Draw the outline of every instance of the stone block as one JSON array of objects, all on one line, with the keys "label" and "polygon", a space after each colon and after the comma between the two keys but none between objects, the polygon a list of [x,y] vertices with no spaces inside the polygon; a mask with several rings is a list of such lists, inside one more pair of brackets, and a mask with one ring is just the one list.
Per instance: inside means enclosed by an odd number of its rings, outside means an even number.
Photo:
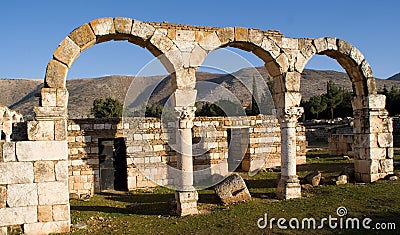
[{"label": "stone block", "polygon": [[68,192],[68,186],[67,181],[64,181],[60,182],[52,182],[38,183],[38,195],[39,205],[44,205],[63,204],[68,204],[69,197]]},{"label": "stone block", "polygon": [[192,215],[193,214],[198,214],[197,205],[198,195],[197,191],[187,191],[183,192],[177,191],[175,193],[175,197],[177,204],[177,214],[180,216]]},{"label": "stone block", "polygon": [[53,59],[48,63],[46,70],[45,85],[46,87],[55,88],[65,88],[66,86],[66,79],[68,71],[68,67],[64,64],[63,63]]},{"label": "stone block", "polygon": [[54,222],[45,222],[31,223],[27,223],[23,225],[24,233],[28,235],[39,234],[61,233],[66,233],[70,231],[70,225],[69,221],[56,221]]},{"label": "stone block", "polygon": [[2,146],[2,159],[0,159],[0,163],[1,161],[6,162],[14,162],[16,161],[15,150],[15,142],[4,142]]},{"label": "stone block", "polygon": [[69,37],[81,48],[81,51],[85,50],[95,44],[96,40],[96,37],[90,26],[88,24],[84,24],[70,33]]},{"label": "stone block", "polygon": [[158,48],[161,52],[165,53],[169,51],[169,50],[174,44],[165,34],[164,35],[160,29],[156,29],[154,33],[150,40],[151,43]]},{"label": "stone block", "polygon": [[368,104],[368,108],[373,109],[383,109],[385,108],[386,100],[386,96],[384,95],[374,94],[370,94],[367,99],[366,101]]},{"label": "stone block", "polygon": [[[0,227],[2,226],[6,226],[24,224],[32,223],[37,222],[37,206],[26,206],[26,207],[4,208],[0,209]],[[25,234],[27,234],[28,233],[24,230]]]},{"label": "stone block", "polygon": [[199,46],[196,46],[193,50],[190,55],[189,62],[189,66],[192,67],[200,67],[202,64],[204,60],[207,55],[207,53],[204,49]]},{"label": "stone block", "polygon": [[228,177],[220,183],[214,187],[215,192],[224,204],[230,204],[243,201],[250,200],[251,196],[244,181],[241,176],[235,173]]},{"label": "stone block", "polygon": [[93,30],[94,34],[97,36],[102,36],[106,35],[115,34],[114,20],[110,17],[106,18],[101,18],[90,21],[90,25]]},{"label": "stone block", "polygon": [[298,44],[298,39],[290,38],[282,38],[282,48],[287,49],[299,50],[298,49],[299,45]]},{"label": "stone block", "polygon": [[29,121],[27,125],[28,135],[28,139],[31,140],[37,141],[38,140],[54,140],[54,122],[52,121]]},{"label": "stone block", "polygon": [[357,48],[353,47],[352,48],[350,54],[350,58],[352,58],[355,62],[357,65],[361,65],[362,61],[364,60],[364,56],[363,55]]},{"label": "stone block", "polygon": [[57,88],[42,88],[41,91],[41,102],[42,106],[56,106],[57,94]]},{"label": "stone block", "polygon": [[0,186],[0,209],[3,208],[7,207],[6,206],[7,198],[7,187],[5,186]]},{"label": "stone block", "polygon": [[79,57],[81,50],[79,46],[69,37],[66,37],[60,44],[56,49],[54,53],[54,58],[66,65],[70,69],[75,60]]},{"label": "stone block", "polygon": [[55,120],[54,123],[54,139],[57,141],[63,141],[67,140],[67,120],[63,119],[59,120]]},{"label": "stone block", "polygon": [[226,27],[228,28],[222,28],[217,30],[217,34],[221,43],[222,44],[226,44],[235,40],[235,28],[231,27]]},{"label": "stone block", "polygon": [[14,184],[8,185],[7,190],[7,205],[10,207],[17,207],[30,206],[37,205],[38,203],[38,198],[37,185],[32,183],[28,184]]},{"label": "stone block", "polygon": [[314,43],[317,53],[320,53],[324,51],[328,50],[328,44],[326,38],[319,38],[314,40]]},{"label": "stone block", "polygon": [[70,217],[69,205],[65,204],[63,205],[54,205],[52,206],[53,216],[54,221],[68,221]]},{"label": "stone block", "polygon": [[287,72],[284,78],[285,82],[285,90],[288,91],[295,92],[300,90],[300,84],[301,74],[297,72]]},{"label": "stone block", "polygon": [[132,25],[132,29],[131,34],[138,37],[142,38],[144,40],[148,40],[154,34],[155,30],[156,29],[152,26],[145,23],[141,22],[137,20],[134,20]]},{"label": "stone block", "polygon": [[339,52],[345,55],[350,55],[351,50],[353,46],[349,43],[343,40],[339,39],[337,43],[338,48]]},{"label": "stone block", "polygon": [[38,206],[38,221],[41,222],[46,222],[53,221],[53,217],[52,206],[50,205],[44,205],[42,206]]},{"label": "stone block", "polygon": [[128,18],[120,17],[116,17],[118,18],[114,18],[114,25],[116,33],[127,34],[131,34],[132,28],[132,23],[133,25],[132,19]]},{"label": "stone block", "polygon": [[378,133],[378,143],[379,147],[383,148],[392,147],[393,147],[393,137],[392,133]]},{"label": "stone block", "polygon": [[33,183],[34,176],[33,167],[33,163],[29,162],[9,162],[7,163],[0,163],[0,184],[16,184]]},{"label": "stone block", "polygon": [[57,98],[56,105],[57,107],[61,107],[66,108],[68,103],[69,94],[67,90],[68,89],[62,88],[58,88],[56,92],[57,92]]},{"label": "stone block", "polygon": [[247,28],[239,27],[235,27],[235,41],[248,41],[248,30]]},{"label": "stone block", "polygon": [[38,161],[34,162],[34,181],[37,182],[48,182],[55,181],[55,169],[53,161]]},{"label": "stone block", "polygon": [[0,235],[8,235],[8,228],[6,227],[0,227]]},{"label": "stone block", "polygon": [[258,29],[249,29],[249,32],[248,41],[256,45],[260,46],[262,42],[264,35],[262,31]]},{"label": "stone block", "polygon": [[206,34],[203,39],[199,42],[200,47],[206,50],[210,51],[215,49],[221,46],[221,42],[220,39],[216,33],[208,33],[210,34]]},{"label": "stone block", "polygon": [[336,38],[334,38],[328,37],[327,39],[326,37],[327,43],[327,49],[330,50],[335,50],[339,49],[337,47],[336,40],[337,42]]},{"label": "stone block", "polygon": [[68,147],[66,141],[20,141],[22,142],[17,142],[16,147],[16,153],[18,161],[31,161],[52,160],[67,160],[68,154]]},{"label": "stone block", "polygon": [[62,161],[58,161],[55,165],[55,172],[56,180],[58,181],[62,181],[67,180],[68,176],[68,161],[64,160]]}]

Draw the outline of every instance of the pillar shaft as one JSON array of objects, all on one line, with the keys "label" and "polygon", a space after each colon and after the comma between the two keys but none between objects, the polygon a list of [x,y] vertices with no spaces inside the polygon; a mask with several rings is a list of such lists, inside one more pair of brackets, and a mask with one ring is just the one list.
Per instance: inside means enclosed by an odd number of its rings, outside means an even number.
[{"label": "pillar shaft", "polygon": [[288,199],[297,198],[301,197],[301,189],[297,174],[296,173],[296,131],[297,119],[301,116],[303,112],[303,108],[299,107],[295,107],[291,108],[287,108],[278,110],[278,118],[280,122],[281,136],[281,177],[278,184],[277,197],[281,199]]},{"label": "pillar shaft", "polygon": [[195,112],[196,108],[192,106],[188,106],[186,107],[176,107],[175,110],[177,111],[178,117],[177,123],[178,123],[177,139],[178,147],[178,166],[181,173],[180,176],[178,188],[175,194],[175,198],[177,203],[177,214],[181,216],[189,215],[198,213],[197,206],[198,195],[193,185],[193,167],[192,144],[192,134],[193,120],[195,116]]}]

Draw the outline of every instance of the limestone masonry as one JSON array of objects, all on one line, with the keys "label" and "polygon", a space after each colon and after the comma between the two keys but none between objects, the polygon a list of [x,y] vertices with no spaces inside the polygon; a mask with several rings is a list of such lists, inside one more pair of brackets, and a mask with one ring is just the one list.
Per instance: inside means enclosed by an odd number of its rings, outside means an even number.
[{"label": "limestone masonry", "polygon": [[[316,54],[325,55],[336,60],[346,71],[353,85],[354,139],[353,151],[355,166],[355,180],[365,182],[373,182],[393,172],[393,149],[392,122],[385,108],[385,96],[377,93],[371,68],[360,51],[344,40],[332,37],[318,38],[289,38],[278,32],[238,27],[219,28],[147,22],[118,17],[95,19],[75,29],[59,44],[47,66],[39,105],[34,108],[35,120],[20,124],[10,133],[11,123],[17,123],[22,120],[8,111],[2,113],[2,136],[0,162],[0,233],[6,234],[9,226],[22,226],[25,234],[40,234],[68,232],[70,228],[69,194],[79,196],[85,194],[91,195],[101,187],[108,189],[114,182],[99,180],[97,175],[110,174],[113,163],[110,157],[113,148],[121,152],[126,148],[127,157],[121,164],[121,173],[114,176],[127,179],[127,185],[114,183],[114,187],[131,188],[152,185],[151,181],[144,179],[136,169],[142,167],[144,173],[163,185],[168,185],[172,179],[177,186],[175,194],[177,213],[181,216],[198,213],[197,206],[198,193],[194,185],[201,180],[195,169],[226,161],[208,174],[216,176],[229,169],[232,154],[227,148],[226,138],[248,131],[250,136],[247,140],[250,146],[245,153],[241,168],[253,170],[265,162],[258,162],[257,155],[265,153],[268,148],[272,148],[271,164],[276,165],[280,156],[281,172],[277,190],[278,199],[288,199],[301,197],[301,189],[296,170],[297,161],[304,161],[304,129],[297,124],[304,110],[300,106],[301,95],[299,91],[301,74],[308,61]],[[168,140],[174,141],[175,155],[162,136],[168,133],[159,133],[158,121],[149,119],[140,124],[112,122],[108,123],[83,120],[67,120],[68,92],[66,88],[66,79],[68,71],[81,53],[96,44],[112,40],[124,40],[147,49],[160,60],[170,74],[174,93],[170,96],[177,116]],[[273,81],[272,94],[276,111],[276,119],[267,118],[263,120],[251,117],[229,125],[225,119],[195,119],[196,80],[195,72],[202,64],[206,56],[212,51],[226,46],[230,46],[251,52],[265,62],[265,66]],[[279,145],[273,144],[269,125],[277,122]],[[210,121],[218,133],[207,136],[208,130],[195,132]],[[170,164],[178,173],[171,179],[161,166]],[[203,143],[204,154],[198,154],[199,143]],[[239,140],[232,148],[244,149]],[[103,164],[104,171],[98,172],[97,164]],[[121,129],[128,131],[119,140]],[[146,146],[140,145],[146,139]],[[136,164],[132,165],[132,155]],[[125,177],[122,169],[127,169]]]}]

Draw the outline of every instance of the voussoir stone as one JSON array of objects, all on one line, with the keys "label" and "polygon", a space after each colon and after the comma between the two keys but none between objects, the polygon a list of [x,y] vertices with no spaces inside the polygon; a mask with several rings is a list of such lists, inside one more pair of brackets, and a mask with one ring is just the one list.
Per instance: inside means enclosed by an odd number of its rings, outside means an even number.
[{"label": "voussoir stone", "polygon": [[251,199],[251,196],[244,181],[241,176],[236,173],[235,173],[229,176],[228,176],[228,177],[220,183],[214,187],[215,192],[224,204],[230,204],[238,202],[245,201]]},{"label": "voussoir stone", "polygon": [[126,34],[131,34],[132,26],[132,19],[128,18],[120,17],[116,17],[118,18],[114,18],[114,24],[115,30],[117,33]]},{"label": "voussoir stone", "polygon": [[114,19],[110,17],[106,18],[101,18],[90,21],[90,25],[92,28],[96,36],[102,36],[111,34],[115,34]]},{"label": "voussoir stone", "polygon": [[54,58],[68,66],[69,69],[80,54],[81,50],[79,46],[70,38],[66,37],[60,44],[56,49],[54,53]]},{"label": "voussoir stone", "polygon": [[64,88],[66,85],[66,79],[68,71],[68,66],[59,61],[52,59],[48,64],[46,70],[45,86],[52,88]]},{"label": "voussoir stone", "polygon": [[69,37],[81,48],[81,52],[82,51],[90,47],[95,44],[96,40],[96,37],[89,24],[84,24],[70,33]]}]

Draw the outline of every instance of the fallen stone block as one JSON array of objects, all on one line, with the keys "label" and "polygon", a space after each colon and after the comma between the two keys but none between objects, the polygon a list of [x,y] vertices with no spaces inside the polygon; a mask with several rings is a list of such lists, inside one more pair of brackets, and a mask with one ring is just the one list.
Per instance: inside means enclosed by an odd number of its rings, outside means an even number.
[{"label": "fallen stone block", "polygon": [[317,170],[309,174],[304,177],[306,183],[309,184],[310,184],[315,187],[319,185],[321,179],[322,173]]},{"label": "fallen stone block", "polygon": [[251,199],[251,196],[245,183],[241,176],[235,173],[231,175],[214,187],[215,192],[224,204],[231,204],[244,201]]},{"label": "fallen stone block", "polygon": [[339,176],[338,177],[336,183],[336,185],[340,185],[347,184],[348,182],[348,176],[346,175],[341,175]]}]

